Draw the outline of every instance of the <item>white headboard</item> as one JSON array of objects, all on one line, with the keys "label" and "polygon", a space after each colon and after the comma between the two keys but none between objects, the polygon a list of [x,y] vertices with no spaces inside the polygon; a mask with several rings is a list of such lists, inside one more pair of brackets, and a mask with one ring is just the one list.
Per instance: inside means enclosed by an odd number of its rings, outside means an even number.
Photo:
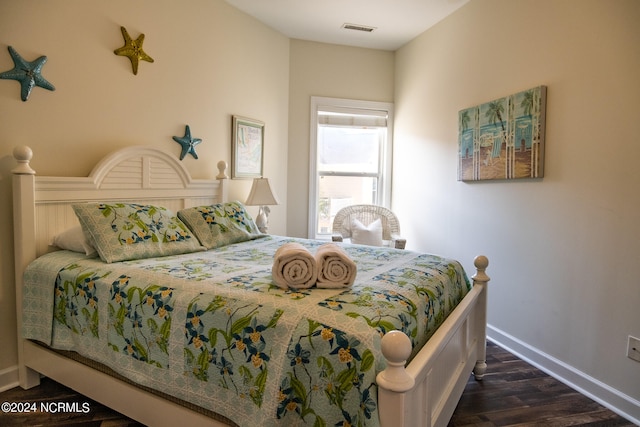
[{"label": "white headboard", "polygon": [[13,207],[16,302],[18,337],[19,376],[22,385],[37,385],[37,373],[28,369],[24,363],[24,342],[21,338],[23,277],[27,265],[37,257],[49,251],[53,236],[79,223],[71,206],[75,203],[93,201],[128,201],[163,206],[175,212],[183,208],[226,201],[227,191],[226,161],[218,162],[219,175],[213,180],[193,180],[189,173],[175,157],[155,148],[143,146],[134,146],[119,150],[107,156],[96,165],[88,177],[58,177],[36,176],[36,172],[29,166],[33,153],[29,147],[16,147],[13,153],[19,165],[13,169]]},{"label": "white headboard", "polygon": [[[71,207],[73,203],[93,201],[126,201],[163,206],[175,212],[183,208],[226,201],[226,162],[218,162],[219,173],[215,180],[193,179],[177,158],[159,149],[147,146],[131,146],[112,153],[101,160],[87,177],[61,177],[37,176],[28,164],[33,156],[29,147],[17,147],[13,152],[19,166],[13,170],[14,178],[13,190],[14,196],[14,243],[16,251],[16,274],[20,273],[29,261],[49,250],[49,245],[54,235],[79,223]],[[21,265],[17,266],[19,257]]]}]

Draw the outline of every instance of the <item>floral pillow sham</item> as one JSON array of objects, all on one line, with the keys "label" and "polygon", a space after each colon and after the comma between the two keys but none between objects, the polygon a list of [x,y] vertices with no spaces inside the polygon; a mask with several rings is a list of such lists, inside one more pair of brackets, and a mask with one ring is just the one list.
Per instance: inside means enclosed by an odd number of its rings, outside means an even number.
[{"label": "floral pillow sham", "polygon": [[204,206],[201,206],[180,210],[177,216],[191,229],[202,245],[209,249],[220,247],[226,245],[255,239],[264,236],[258,229],[254,221],[242,203],[237,201]]},{"label": "floral pillow sham", "polygon": [[110,263],[121,261],[194,252],[205,250],[185,224],[171,211],[163,207],[130,203],[115,203],[96,203],[74,204],[73,208],[85,234],[104,262]]}]

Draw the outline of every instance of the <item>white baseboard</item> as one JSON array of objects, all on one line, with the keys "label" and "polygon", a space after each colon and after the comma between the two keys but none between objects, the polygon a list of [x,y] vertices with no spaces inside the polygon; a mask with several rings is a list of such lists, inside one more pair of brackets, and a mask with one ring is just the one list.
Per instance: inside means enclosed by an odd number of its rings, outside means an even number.
[{"label": "white baseboard", "polygon": [[492,326],[487,324],[487,339],[560,381],[572,388],[632,422],[640,426],[640,401],[633,398],[615,389],[563,362]]},{"label": "white baseboard", "polygon": [[19,385],[18,368],[17,366],[14,366],[1,370],[0,371],[0,392],[2,392],[18,386]]}]

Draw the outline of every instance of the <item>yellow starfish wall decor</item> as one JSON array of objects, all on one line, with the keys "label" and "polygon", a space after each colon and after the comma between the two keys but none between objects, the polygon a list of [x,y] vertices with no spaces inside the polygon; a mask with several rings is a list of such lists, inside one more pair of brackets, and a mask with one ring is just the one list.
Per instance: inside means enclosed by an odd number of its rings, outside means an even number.
[{"label": "yellow starfish wall decor", "polygon": [[142,60],[153,63],[155,61],[151,57],[144,52],[142,47],[145,35],[141,33],[135,41],[129,35],[125,27],[121,27],[121,31],[125,41],[125,45],[123,47],[119,48],[114,51],[115,55],[125,56],[129,58],[131,62],[133,70],[133,74],[137,75],[139,60]]}]

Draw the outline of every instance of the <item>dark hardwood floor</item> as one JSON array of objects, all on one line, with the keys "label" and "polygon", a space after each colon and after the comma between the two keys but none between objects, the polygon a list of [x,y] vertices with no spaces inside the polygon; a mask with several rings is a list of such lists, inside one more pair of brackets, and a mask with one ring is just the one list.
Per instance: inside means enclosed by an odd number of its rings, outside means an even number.
[{"label": "dark hardwood floor", "polygon": [[546,426],[553,427],[576,426],[604,427],[615,426],[634,426],[634,424],[616,414],[499,347],[489,342],[487,349],[487,373],[482,381],[469,380],[451,421],[448,427],[473,426],[481,427],[500,426]]},{"label": "dark hardwood floor", "polygon": [[[633,426],[633,424],[533,367],[493,344],[487,346],[487,373],[483,381],[470,380],[448,427],[473,426],[483,427],[498,426],[551,426],[555,427],[570,426]],[[39,407],[40,402],[51,403],[59,402],[78,405],[79,413],[52,412],[20,413],[8,413],[0,412],[0,426],[141,427],[137,423],[50,380],[44,379],[39,387],[29,390],[16,388],[0,393],[0,402],[25,403]],[[89,410],[82,413],[87,401]]]}]

